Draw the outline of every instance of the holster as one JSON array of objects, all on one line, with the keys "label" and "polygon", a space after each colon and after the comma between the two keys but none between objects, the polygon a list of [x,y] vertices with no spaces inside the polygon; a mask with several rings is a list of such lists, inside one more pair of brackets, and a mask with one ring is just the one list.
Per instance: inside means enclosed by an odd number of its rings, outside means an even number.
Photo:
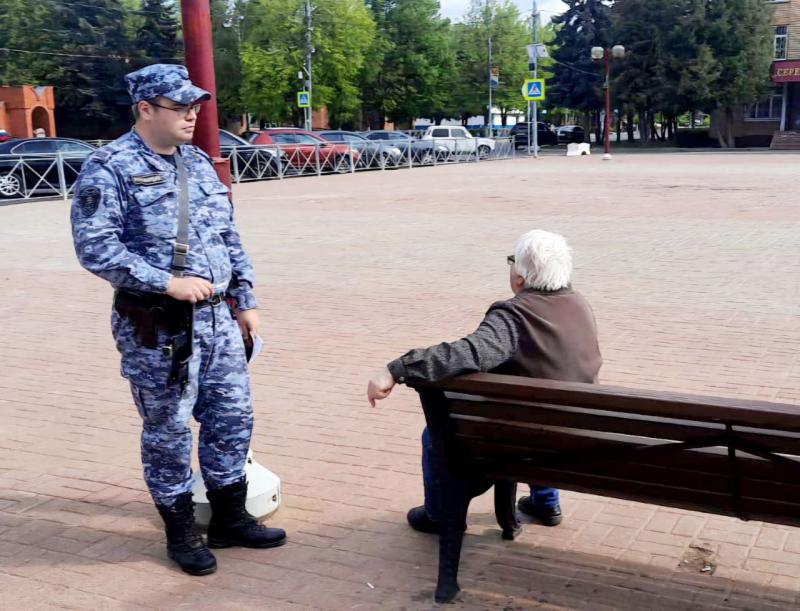
[{"label": "holster", "polygon": [[[194,303],[176,300],[166,295],[118,290],[115,295],[114,308],[118,314],[130,321],[135,330],[137,337],[143,346],[150,349],[161,349],[165,357],[171,358],[170,374],[168,380],[169,384],[178,383],[183,387],[188,382],[190,361],[193,353],[193,335]],[[159,330],[166,334],[166,341],[159,346]]]}]

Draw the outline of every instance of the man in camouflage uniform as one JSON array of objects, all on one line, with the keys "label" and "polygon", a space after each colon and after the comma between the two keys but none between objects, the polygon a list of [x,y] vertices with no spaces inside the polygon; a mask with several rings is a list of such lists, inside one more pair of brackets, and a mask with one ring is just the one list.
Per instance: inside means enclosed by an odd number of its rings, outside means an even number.
[{"label": "man in camouflage uniform", "polygon": [[[235,226],[227,188],[218,178],[208,156],[190,143],[201,101],[211,98],[209,93],[193,85],[184,66],[156,64],[126,75],[136,123],[131,131],[88,158],[77,181],[71,215],[75,250],[82,266],[115,286],[115,304],[112,314],[112,330],[121,358],[121,374],[129,380],[134,400],[143,421],[141,449],[145,480],[165,523],[169,556],[188,574],[203,575],[216,571],[216,560],[207,547],[273,547],[285,543],[285,531],[260,525],[245,510],[247,486],[243,470],[251,437],[253,417],[244,342],[257,334],[259,325],[252,267]],[[207,546],[195,528],[192,498],[191,433],[188,422],[192,415],[199,423],[199,462],[212,510]],[[188,193],[188,250],[177,270],[175,259],[182,185]],[[185,335],[188,352],[177,379],[172,339]],[[175,306],[189,312],[179,334],[163,323]],[[234,319],[226,299],[235,301],[238,313]]]}]

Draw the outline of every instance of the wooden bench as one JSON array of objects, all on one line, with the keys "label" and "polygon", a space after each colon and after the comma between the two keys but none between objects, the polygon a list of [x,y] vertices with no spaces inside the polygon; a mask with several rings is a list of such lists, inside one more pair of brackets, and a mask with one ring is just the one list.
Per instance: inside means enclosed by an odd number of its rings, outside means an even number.
[{"label": "wooden bench", "polygon": [[515,515],[516,484],[525,482],[605,496],[789,525],[800,525],[800,406],[690,395],[488,374],[474,374],[436,383],[409,383],[418,391],[442,473],[442,499],[439,573],[435,601],[450,602],[458,592],[457,575],[467,511],[470,500],[495,486],[495,512],[504,539],[513,539],[521,530]]}]

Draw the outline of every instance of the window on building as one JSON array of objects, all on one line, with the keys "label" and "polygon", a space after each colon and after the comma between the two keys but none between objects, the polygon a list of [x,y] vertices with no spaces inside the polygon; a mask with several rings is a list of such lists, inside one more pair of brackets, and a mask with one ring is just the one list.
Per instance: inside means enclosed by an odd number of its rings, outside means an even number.
[{"label": "window on building", "polygon": [[783,84],[774,87],[770,93],[754,104],[746,106],[745,111],[745,118],[751,120],[780,120],[783,103]]},{"label": "window on building", "polygon": [[780,25],[776,27],[774,41],[774,58],[778,60],[783,60],[787,58],[788,40],[788,25]]}]

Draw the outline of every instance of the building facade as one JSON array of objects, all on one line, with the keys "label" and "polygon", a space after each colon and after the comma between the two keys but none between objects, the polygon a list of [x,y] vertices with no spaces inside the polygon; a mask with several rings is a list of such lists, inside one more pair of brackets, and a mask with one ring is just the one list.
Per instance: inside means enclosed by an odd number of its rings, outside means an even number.
[{"label": "building facade", "polygon": [[20,138],[32,137],[33,131],[38,128],[44,129],[47,136],[56,136],[56,127],[54,115],[55,103],[54,91],[52,86],[20,86],[14,87],[0,86],[0,128],[5,130],[15,137]]}]

